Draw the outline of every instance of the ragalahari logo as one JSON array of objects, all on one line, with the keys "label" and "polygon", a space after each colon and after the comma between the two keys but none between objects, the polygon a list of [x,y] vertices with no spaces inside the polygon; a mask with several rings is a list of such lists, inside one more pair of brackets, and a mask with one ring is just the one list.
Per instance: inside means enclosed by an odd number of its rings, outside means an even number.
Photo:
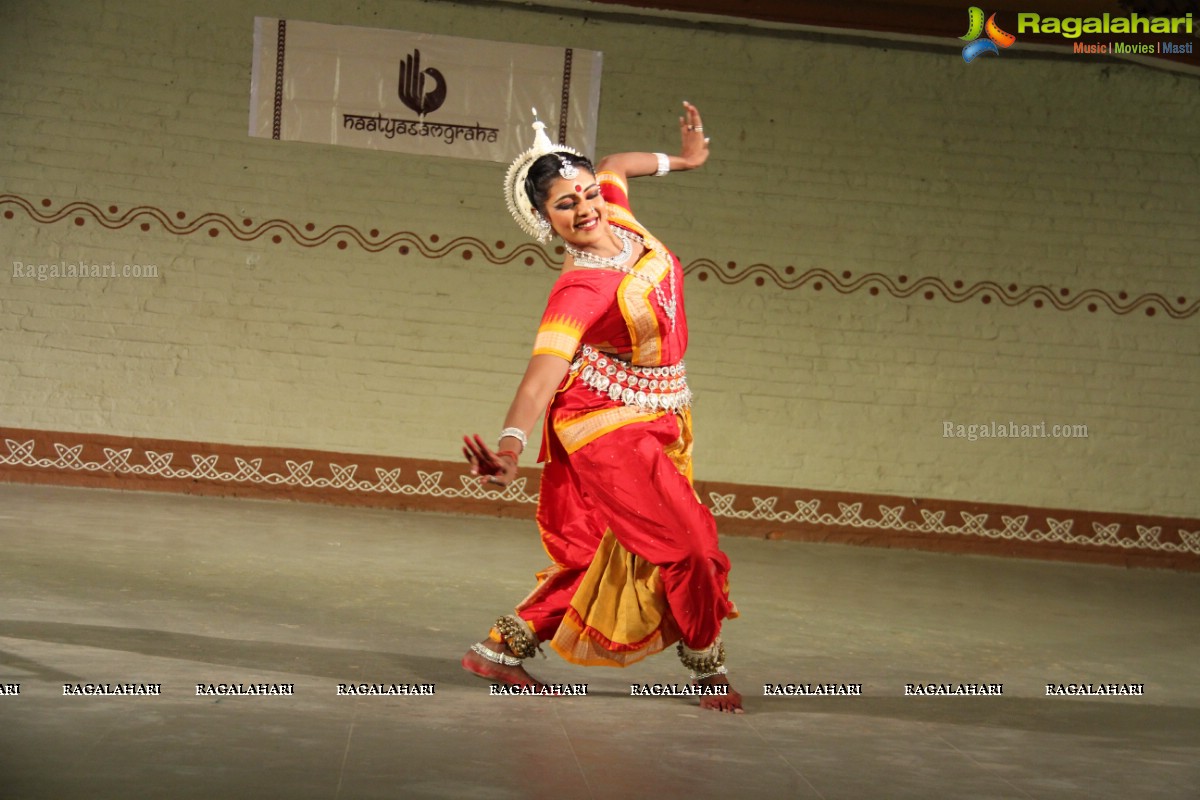
[{"label": "ragalahari logo", "polygon": [[[962,54],[965,62],[969,63],[982,54],[988,52],[999,55],[999,48],[1008,48],[1016,41],[1016,37],[1002,30],[995,22],[995,13],[984,21],[984,13],[981,8],[972,6],[968,9],[969,27],[967,34],[958,38],[969,43],[963,49]],[[980,35],[986,32],[987,39],[979,39]]]}]

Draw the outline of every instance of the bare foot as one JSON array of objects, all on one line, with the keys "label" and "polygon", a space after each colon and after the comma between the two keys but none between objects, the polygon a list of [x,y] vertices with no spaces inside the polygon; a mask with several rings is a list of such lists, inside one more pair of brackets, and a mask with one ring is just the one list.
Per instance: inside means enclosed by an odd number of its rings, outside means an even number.
[{"label": "bare foot", "polygon": [[719,674],[701,680],[696,683],[701,686],[724,686],[728,687],[726,695],[702,695],[700,708],[729,713],[741,714],[745,712],[742,703],[742,696],[732,688],[725,675]]},{"label": "bare foot", "polygon": [[[494,683],[500,683],[518,686],[527,686],[539,689],[543,687],[542,683],[530,676],[521,665],[511,666],[494,662],[469,649],[462,659],[461,664],[464,669]],[[486,638],[480,644],[488,650],[508,656],[512,655],[506,645],[500,645]]]}]

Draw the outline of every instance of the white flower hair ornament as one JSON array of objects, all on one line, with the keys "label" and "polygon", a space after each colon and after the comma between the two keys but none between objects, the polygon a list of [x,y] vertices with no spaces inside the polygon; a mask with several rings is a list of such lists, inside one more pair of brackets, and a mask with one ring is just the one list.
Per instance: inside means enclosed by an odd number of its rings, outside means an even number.
[{"label": "white flower hair ornament", "polygon": [[[505,180],[505,198],[510,212],[522,230],[541,243],[548,243],[553,234],[550,224],[534,206],[526,190],[526,182],[531,166],[538,158],[549,153],[562,152],[582,158],[582,154],[568,146],[552,143],[545,132],[545,124],[540,121],[534,107],[532,127],[535,133],[533,145],[516,157],[508,169]],[[577,166],[564,159],[558,174],[569,180],[577,175]]]}]

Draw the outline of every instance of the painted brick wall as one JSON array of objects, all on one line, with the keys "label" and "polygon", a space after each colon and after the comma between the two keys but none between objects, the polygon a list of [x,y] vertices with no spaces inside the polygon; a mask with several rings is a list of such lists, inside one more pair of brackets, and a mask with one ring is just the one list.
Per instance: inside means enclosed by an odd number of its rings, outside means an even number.
[{"label": "painted brick wall", "polygon": [[[0,195],[0,343],[0,425],[431,458],[454,458],[462,431],[495,432],[523,366],[553,273],[541,263],[489,264],[523,243],[498,196],[504,166],[253,139],[246,136],[253,17],[257,15],[596,49],[605,52],[599,150],[673,149],[679,100],[700,105],[714,152],[704,171],[634,184],[638,215],[694,268],[689,279],[690,367],[698,399],[697,477],[709,480],[1102,510],[1197,516],[1194,476],[1200,472],[1200,339],[1193,310],[1200,290],[1200,109],[1197,78],[1089,58],[1032,60],[1014,51],[966,65],[951,42],[944,51],[875,47],[787,35],[493,6],[427,2],[205,4],[65,1],[0,5]],[[204,214],[217,214],[248,231],[266,220],[414,234],[432,253],[384,251],[238,237]],[[1087,438],[967,441],[943,436],[945,423],[987,423],[1087,425]],[[154,265],[158,277],[90,280],[15,278],[8,265],[74,262]],[[190,234],[116,221],[143,205],[163,210],[175,226],[198,223]],[[1090,291],[1097,310],[1056,308]],[[72,208],[57,222],[34,217]],[[1042,286],[1034,299],[1003,301]]]}]

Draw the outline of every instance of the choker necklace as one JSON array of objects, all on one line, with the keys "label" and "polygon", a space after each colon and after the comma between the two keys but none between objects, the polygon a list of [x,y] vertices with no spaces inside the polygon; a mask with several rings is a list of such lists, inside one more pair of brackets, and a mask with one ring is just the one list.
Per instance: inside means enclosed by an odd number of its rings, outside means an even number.
[{"label": "choker necklace", "polygon": [[660,281],[654,282],[625,263],[632,253],[634,241],[645,246],[645,240],[635,233],[614,225],[612,229],[623,243],[622,250],[614,256],[603,257],[579,250],[564,242],[565,250],[571,254],[578,266],[591,269],[613,269],[652,283],[655,296],[670,322],[671,328],[674,331],[677,305],[674,266],[669,255],[662,259],[666,265],[670,296],[669,300],[663,290]]},{"label": "choker necklace", "polygon": [[565,249],[574,259],[578,265],[590,268],[598,268],[619,269],[629,258],[632,253],[633,241],[630,237],[621,235],[621,229],[614,228],[622,242],[622,250],[613,256],[604,257],[580,250],[564,242]]}]

